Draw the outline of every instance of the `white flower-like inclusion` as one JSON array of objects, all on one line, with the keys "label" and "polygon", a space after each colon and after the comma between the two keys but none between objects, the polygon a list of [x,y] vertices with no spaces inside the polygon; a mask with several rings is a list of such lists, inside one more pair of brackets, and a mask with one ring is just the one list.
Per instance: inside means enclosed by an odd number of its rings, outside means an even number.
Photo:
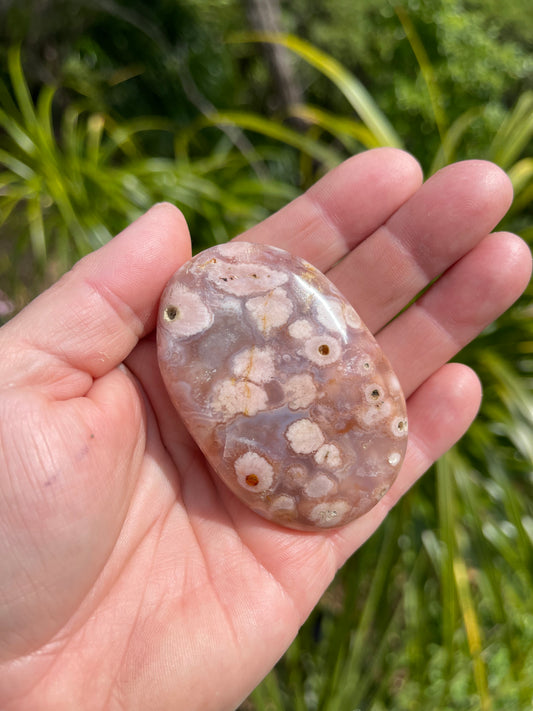
[{"label": "white flower-like inclusion", "polygon": [[308,407],[315,399],[318,392],[312,377],[308,374],[297,374],[288,379],[284,386],[285,393],[287,400],[288,407],[293,410]]},{"label": "white flower-like inclusion", "polygon": [[206,269],[207,278],[222,291],[239,296],[257,294],[274,289],[285,283],[288,279],[288,274],[260,264],[234,264],[218,259],[212,259]]},{"label": "white flower-like inclusion", "polygon": [[342,350],[341,346],[338,340],[328,335],[313,337],[306,341],[304,348],[305,356],[310,360],[320,366],[326,366],[335,362],[340,358]]},{"label": "white flower-like inclusion", "polygon": [[344,499],[332,502],[326,502],[317,504],[311,511],[308,518],[314,523],[322,527],[326,527],[339,525],[344,517],[350,510],[350,506]]},{"label": "white flower-like inclusion", "polygon": [[233,373],[237,376],[247,379],[259,384],[265,383],[269,381],[273,378],[275,373],[273,351],[269,348],[258,348],[253,346],[240,352],[233,358]]},{"label": "white flower-like inclusion", "polygon": [[346,327],[343,304],[331,298],[323,297],[317,301],[315,309],[318,321],[327,329],[335,333],[345,333]]},{"label": "white flower-like inclusion", "polygon": [[264,335],[268,336],[271,330],[282,326],[287,322],[293,309],[293,306],[284,289],[280,288],[275,288],[274,290],[265,295],[252,298],[246,302],[246,308],[251,315],[259,331]]},{"label": "white flower-like inclusion", "polygon": [[342,462],[340,452],[338,448],[335,444],[329,443],[321,446],[317,451],[314,456],[315,461],[321,466],[331,469],[335,469],[341,466]]},{"label": "white flower-like inclusion", "polygon": [[388,377],[388,384],[390,392],[395,394],[401,392],[401,386],[397,376],[392,371]]},{"label": "white flower-like inclusion", "polygon": [[288,483],[292,487],[299,488],[303,486],[307,480],[308,476],[308,472],[306,468],[302,465],[297,464],[289,467],[284,473],[284,481]]},{"label": "white flower-like inclusion", "polygon": [[344,311],[344,315],[346,322],[351,328],[356,329],[360,329],[362,326],[362,321],[361,319],[353,307],[349,304],[345,304]]},{"label": "white flower-like inclusion", "polygon": [[320,428],[317,424],[306,418],[293,422],[287,429],[285,434],[293,451],[298,454],[309,454],[315,452],[324,442],[324,436]]},{"label": "white flower-like inclusion", "polygon": [[214,395],[211,402],[212,408],[217,412],[221,413],[226,420],[238,414],[243,414],[249,416],[255,416],[259,411],[267,409],[268,396],[264,389],[252,382],[244,380],[236,381],[232,379],[221,381],[215,388]]},{"label": "white flower-like inclusion", "polygon": [[269,509],[272,511],[294,511],[296,507],[296,503],[293,497],[288,495],[282,494],[273,499],[269,505]]},{"label": "white flower-like inclusion", "polygon": [[213,322],[213,315],[200,296],[180,284],[176,284],[165,297],[165,302],[162,316],[165,329],[174,335],[186,337],[202,332],[211,326]]},{"label": "white flower-like inclusion", "polygon": [[375,453],[369,455],[362,468],[364,476],[381,479],[388,481],[391,475],[390,464],[387,457],[381,453],[373,452]]},{"label": "white flower-like inclusion", "polygon": [[309,320],[301,318],[295,321],[289,325],[288,329],[290,336],[296,339],[300,339],[309,338],[312,334],[314,329],[312,324]]},{"label": "white flower-like inclusion", "polygon": [[249,451],[237,458],[234,464],[234,467],[238,482],[244,488],[252,491],[256,493],[261,493],[271,488],[274,478],[274,471],[272,465],[263,457],[255,452]]},{"label": "white flower-like inclusion", "polygon": [[242,242],[233,240],[229,242],[218,245],[217,248],[218,252],[224,257],[232,258],[231,257],[245,258],[252,255],[253,246],[248,242]]},{"label": "white flower-like inclusion", "polygon": [[335,486],[332,480],[323,474],[319,474],[309,481],[306,486],[304,491],[307,496],[313,498],[319,498],[328,495]]},{"label": "white flower-like inclusion", "polygon": [[392,408],[392,404],[389,399],[388,401],[381,401],[378,407],[376,404],[370,406],[367,410],[363,411],[360,417],[360,420],[364,425],[369,426],[386,418],[391,414]]}]

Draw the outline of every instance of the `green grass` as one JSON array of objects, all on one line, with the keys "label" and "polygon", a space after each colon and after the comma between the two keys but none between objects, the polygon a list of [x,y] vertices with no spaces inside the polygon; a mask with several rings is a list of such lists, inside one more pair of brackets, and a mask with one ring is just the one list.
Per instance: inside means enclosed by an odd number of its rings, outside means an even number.
[{"label": "green grass", "polygon": [[[35,294],[25,286],[52,266],[54,275],[64,271],[80,256],[102,245],[156,202],[167,200],[179,205],[189,222],[196,249],[224,241],[262,219],[297,194],[294,187],[260,170],[263,157],[256,150],[250,156],[244,153],[220,130],[208,154],[199,157],[189,154],[191,141],[198,136],[200,125],[180,135],[169,119],[149,116],[118,122],[106,113],[86,111],[81,101],[69,104],[60,117],[54,115],[55,88],[43,85],[34,104],[23,73],[19,47],[8,52],[9,85],[0,82],[0,276],[16,301]],[[149,132],[166,133],[173,139],[175,150],[173,155],[154,155],[146,152],[142,138]],[[328,158],[328,148],[316,145],[316,159]],[[273,137],[287,142],[289,133],[281,128]],[[40,288],[50,275],[45,273],[37,283]],[[303,137],[297,148],[312,144]],[[221,127],[229,121],[221,117],[215,124]]]}]

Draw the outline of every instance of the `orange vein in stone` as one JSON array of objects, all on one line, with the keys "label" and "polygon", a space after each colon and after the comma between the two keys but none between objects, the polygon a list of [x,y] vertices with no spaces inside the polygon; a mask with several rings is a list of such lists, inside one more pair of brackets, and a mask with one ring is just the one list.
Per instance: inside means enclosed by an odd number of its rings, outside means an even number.
[{"label": "orange vein in stone", "polygon": [[264,305],[265,306],[265,310],[262,318],[263,322],[263,325],[262,330],[265,336],[267,331],[266,326],[267,313],[266,309],[268,302],[268,301],[271,297],[273,292],[271,291],[266,297]]},{"label": "orange vein in stone", "polygon": [[[253,364],[253,356],[255,348],[255,345],[252,345],[250,352],[250,357],[248,366],[244,376],[245,384],[245,398],[248,403],[250,399],[249,377]],[[246,417],[249,414],[247,405],[246,405],[243,413]]]}]

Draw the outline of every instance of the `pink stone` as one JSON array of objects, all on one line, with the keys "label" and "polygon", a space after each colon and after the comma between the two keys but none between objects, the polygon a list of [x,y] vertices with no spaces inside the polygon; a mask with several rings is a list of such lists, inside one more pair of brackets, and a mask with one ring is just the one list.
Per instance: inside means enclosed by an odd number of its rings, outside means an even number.
[{"label": "pink stone", "polygon": [[207,249],[185,264],[169,281],[161,300],[158,324],[158,354],[161,372],[173,404],[215,472],[240,499],[259,514],[275,522],[296,529],[312,531],[343,525],[369,511],[391,486],[402,465],[407,441],[406,405],[398,380],[375,340],[352,307],[330,281],[312,265],[275,247],[234,242]]}]

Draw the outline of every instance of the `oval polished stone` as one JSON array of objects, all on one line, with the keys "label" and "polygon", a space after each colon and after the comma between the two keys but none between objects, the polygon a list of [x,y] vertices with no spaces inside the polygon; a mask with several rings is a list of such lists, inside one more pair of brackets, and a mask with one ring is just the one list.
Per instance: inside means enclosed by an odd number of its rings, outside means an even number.
[{"label": "oval polished stone", "polygon": [[407,428],[405,401],[397,378],[376,342],[351,305],[322,273],[306,262],[272,246],[233,242],[207,249],[182,266],[169,281],[161,299],[158,322],[158,355],[161,372],[172,402],[213,469],[241,500],[261,515],[277,523],[300,530],[314,530],[341,526],[369,511],[389,489],[401,467],[406,448]]}]

